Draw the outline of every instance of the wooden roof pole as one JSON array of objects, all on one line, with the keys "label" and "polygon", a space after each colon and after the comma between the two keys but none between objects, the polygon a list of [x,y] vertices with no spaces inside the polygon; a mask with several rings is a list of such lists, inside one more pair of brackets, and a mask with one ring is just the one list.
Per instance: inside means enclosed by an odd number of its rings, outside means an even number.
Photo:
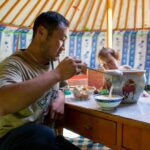
[{"label": "wooden roof pole", "polygon": [[81,13],[79,18],[77,22],[75,27],[75,31],[76,31],[79,25],[79,24],[81,21],[83,15],[88,3],[86,2],[84,5],[84,6]]},{"label": "wooden roof pole", "polygon": [[145,0],[143,0],[142,7],[142,29],[144,29],[145,23]]},{"label": "wooden roof pole", "polygon": [[94,28],[95,23],[98,16],[98,14],[102,4],[102,0],[99,2],[99,5],[95,15],[96,15],[94,18],[94,20],[92,24],[91,30],[95,29]]},{"label": "wooden roof pole", "polygon": [[110,48],[112,48],[112,0],[107,0],[107,10],[106,8],[107,14],[107,32],[106,37],[107,35],[106,40],[106,46]]},{"label": "wooden roof pole", "polygon": [[9,10],[6,15],[2,18],[1,22],[3,22],[7,17],[13,10],[16,6],[18,3],[18,2],[17,0]]}]

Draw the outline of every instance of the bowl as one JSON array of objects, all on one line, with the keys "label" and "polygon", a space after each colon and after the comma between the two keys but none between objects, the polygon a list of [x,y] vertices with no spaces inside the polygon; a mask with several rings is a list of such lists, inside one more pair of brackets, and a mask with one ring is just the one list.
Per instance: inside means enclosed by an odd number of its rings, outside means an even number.
[{"label": "bowl", "polygon": [[109,95],[97,95],[95,96],[94,97],[94,98],[99,106],[100,106],[102,110],[114,110],[118,105],[119,107],[119,105],[123,99],[123,97],[118,95],[112,95],[110,98]]},{"label": "bowl", "polygon": [[76,100],[86,100],[90,99],[90,96],[93,95],[95,88],[96,87],[86,86],[76,86],[72,89],[74,90],[72,91],[74,96]]}]

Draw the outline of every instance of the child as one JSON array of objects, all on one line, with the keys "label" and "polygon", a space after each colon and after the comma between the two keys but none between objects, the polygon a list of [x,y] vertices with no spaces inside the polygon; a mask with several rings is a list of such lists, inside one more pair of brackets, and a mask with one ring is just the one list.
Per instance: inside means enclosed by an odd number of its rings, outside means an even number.
[{"label": "child", "polygon": [[[131,69],[133,68],[127,65],[120,65],[118,64],[119,58],[119,53],[114,50],[115,49],[109,48],[105,48],[103,47],[98,54],[98,56],[100,63],[104,69],[119,69],[123,70],[127,69]],[[142,96],[145,97],[149,97],[150,95],[145,91],[143,91]],[[106,81],[104,84],[104,87],[102,88],[106,88],[109,87],[108,83],[110,83]]]},{"label": "child", "polygon": [[117,52],[113,49],[109,48],[105,48],[103,47],[100,51],[98,55],[98,57],[100,61],[100,63],[104,69],[131,69],[131,67],[127,65],[118,66],[120,65],[118,64],[119,58],[119,52]]}]

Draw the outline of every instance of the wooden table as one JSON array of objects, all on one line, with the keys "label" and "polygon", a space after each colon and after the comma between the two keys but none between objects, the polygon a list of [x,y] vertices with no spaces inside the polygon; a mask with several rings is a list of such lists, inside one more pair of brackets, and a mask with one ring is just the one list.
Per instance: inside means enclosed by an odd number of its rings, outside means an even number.
[{"label": "wooden table", "polygon": [[66,98],[65,111],[65,128],[69,129],[86,137],[90,139],[105,145],[113,149],[118,150],[128,150],[126,149],[135,150],[150,150],[150,97],[148,98],[143,98],[141,97],[137,104],[122,104],[114,111],[110,112],[106,112],[102,111],[100,107],[96,104],[95,100],[91,98],[90,100],[84,101],[76,101],[72,98]]}]

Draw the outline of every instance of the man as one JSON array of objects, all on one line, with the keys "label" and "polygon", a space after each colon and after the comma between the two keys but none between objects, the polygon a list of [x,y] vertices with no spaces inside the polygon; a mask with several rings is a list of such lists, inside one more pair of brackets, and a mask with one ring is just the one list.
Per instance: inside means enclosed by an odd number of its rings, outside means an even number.
[{"label": "man", "polygon": [[31,149],[42,150],[40,149],[49,150],[62,149],[53,132],[51,129],[41,124],[44,119],[43,117],[46,112],[51,111],[51,117],[56,118],[63,114],[64,110],[64,102],[65,98],[63,93],[58,88],[58,83],[67,79],[80,72],[82,65],[81,61],[70,57],[66,57],[56,68],[53,68],[53,61],[57,60],[61,52],[65,50],[65,41],[67,37],[69,23],[62,15],[55,12],[45,12],[36,18],[33,29],[33,38],[31,43],[27,49],[16,53],[5,59],[0,65],[0,150],[26,150]]}]

